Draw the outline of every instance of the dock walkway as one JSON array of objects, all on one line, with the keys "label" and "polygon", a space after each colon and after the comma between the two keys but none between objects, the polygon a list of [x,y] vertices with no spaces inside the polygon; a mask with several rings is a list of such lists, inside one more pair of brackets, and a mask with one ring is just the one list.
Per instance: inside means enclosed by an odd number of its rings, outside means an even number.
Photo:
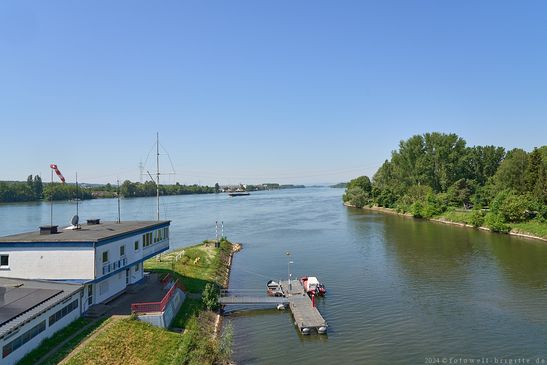
[{"label": "dock walkway", "polygon": [[281,281],[280,284],[285,297],[274,297],[263,295],[257,295],[264,291],[248,290],[223,290],[219,299],[220,305],[247,304],[252,304],[256,305],[265,304],[288,304],[295,320],[295,324],[303,335],[307,335],[313,332],[320,334],[326,333],[328,327],[327,323],[318,310],[313,305],[312,301],[305,291],[301,283],[297,280],[291,280],[290,285],[288,281]]},{"label": "dock walkway", "polygon": [[316,307],[314,307],[312,301],[305,291],[301,283],[297,280],[291,280],[290,287],[288,281],[282,281],[280,284],[289,301],[289,306],[293,314],[295,320],[295,324],[299,329],[302,334],[308,334],[313,330],[317,331],[319,334],[326,333],[328,325]]}]

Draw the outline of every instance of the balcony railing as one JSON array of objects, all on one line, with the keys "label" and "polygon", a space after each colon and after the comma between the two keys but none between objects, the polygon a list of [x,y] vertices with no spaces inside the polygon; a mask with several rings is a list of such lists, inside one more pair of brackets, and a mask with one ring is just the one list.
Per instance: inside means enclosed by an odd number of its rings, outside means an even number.
[{"label": "balcony railing", "polygon": [[145,313],[160,312],[164,312],[165,308],[174,294],[177,288],[181,288],[177,280],[163,298],[160,302],[135,303],[131,304],[132,313],[141,314]]},{"label": "balcony railing", "polygon": [[107,274],[120,268],[127,265],[127,258],[123,258],[119,260],[112,263],[108,263],[103,265],[102,272],[103,275]]}]

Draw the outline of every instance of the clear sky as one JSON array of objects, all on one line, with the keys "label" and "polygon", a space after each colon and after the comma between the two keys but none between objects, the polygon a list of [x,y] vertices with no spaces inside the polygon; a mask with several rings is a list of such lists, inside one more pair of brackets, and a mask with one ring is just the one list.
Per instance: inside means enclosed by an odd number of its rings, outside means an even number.
[{"label": "clear sky", "polygon": [[[180,183],[251,183],[270,182],[293,183],[338,182],[363,174],[372,175],[402,139],[428,131],[456,132],[471,145],[493,144],[507,148],[522,147],[527,150],[547,143],[547,2],[543,0],[511,1],[407,1],[292,1],[20,1],[0,1],[0,153],[2,164],[0,179],[24,180],[28,174],[41,174],[49,179],[49,164],[55,162],[70,181],[77,170],[81,181],[96,183],[139,178],[139,160],[144,162],[159,131],[161,143],[170,154]],[[160,162],[170,170],[169,161],[163,156]],[[155,169],[151,159],[146,168]]]}]

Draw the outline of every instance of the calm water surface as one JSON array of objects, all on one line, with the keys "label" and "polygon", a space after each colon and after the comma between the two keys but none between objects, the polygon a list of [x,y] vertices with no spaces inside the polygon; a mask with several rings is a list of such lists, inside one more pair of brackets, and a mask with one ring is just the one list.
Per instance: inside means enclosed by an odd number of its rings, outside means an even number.
[{"label": "calm water surface", "polygon": [[[284,279],[287,275],[286,251],[292,251],[291,271],[297,276],[315,275],[327,285],[327,297],[318,301],[318,308],[330,325],[328,336],[300,336],[293,326],[290,313],[271,310],[235,311],[228,316],[234,327],[234,359],[240,364],[424,364],[429,357],[496,358],[547,358],[547,243],[400,217],[345,208],[341,203],[342,189],[317,188],[254,193],[249,197],[231,198],[224,195],[180,196],[162,198],[162,218],[171,219],[171,247],[182,247],[213,237],[215,220],[224,221],[226,234],[230,239],[244,243],[244,249],[235,256],[230,284],[234,288],[263,288],[268,279]],[[49,205],[41,203],[0,205],[0,234],[4,235],[33,229],[49,222]],[[122,199],[122,219],[155,219],[155,198]],[[105,220],[115,220],[117,213],[116,199],[81,202],[80,213],[81,218],[99,217]],[[75,210],[75,203],[56,203],[54,207],[55,223],[68,223]]]}]

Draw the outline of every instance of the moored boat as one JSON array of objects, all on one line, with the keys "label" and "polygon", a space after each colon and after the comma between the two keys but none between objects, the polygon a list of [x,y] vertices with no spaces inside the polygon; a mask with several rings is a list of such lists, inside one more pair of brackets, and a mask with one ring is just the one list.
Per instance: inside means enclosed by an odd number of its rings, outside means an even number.
[{"label": "moored boat", "polygon": [[269,280],[267,284],[267,293],[269,296],[280,297],[284,296],[280,283],[277,282],[273,280]]},{"label": "moored boat", "polygon": [[324,284],[320,283],[316,277],[311,276],[309,277],[303,277],[299,279],[308,295],[324,296],[326,293],[326,288]]}]

